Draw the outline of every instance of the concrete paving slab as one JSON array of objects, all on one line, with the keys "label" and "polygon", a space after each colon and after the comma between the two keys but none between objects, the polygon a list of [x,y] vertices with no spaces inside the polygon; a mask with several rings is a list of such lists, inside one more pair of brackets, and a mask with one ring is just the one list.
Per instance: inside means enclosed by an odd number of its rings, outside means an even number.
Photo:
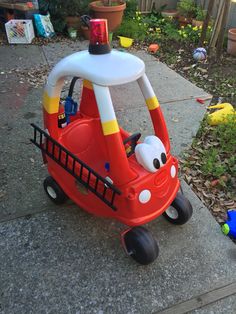
[{"label": "concrete paving slab", "polygon": [[34,89],[26,84],[19,84],[17,78],[12,74],[7,76],[7,79],[0,82],[0,90],[6,90],[1,95],[1,120],[2,122],[0,127],[1,133],[0,158],[0,188],[1,192],[0,205],[0,220],[12,219],[12,217],[24,215],[32,212],[36,212],[42,209],[42,202],[46,207],[46,198],[42,186],[42,178],[46,176],[46,171],[43,165],[39,151],[30,144],[29,139],[33,134],[33,130],[29,124],[33,122],[42,126],[42,112],[41,107],[42,89]]},{"label": "concrete paving slab", "polygon": [[[183,151],[192,143],[193,138],[196,134],[206,111],[205,107],[194,100],[189,99],[189,100],[175,102],[174,104],[170,104],[166,103],[161,106],[167,124],[173,155],[180,156]],[[142,107],[137,106],[138,108],[129,108],[129,103],[133,105],[132,99],[135,103],[135,97],[137,94],[130,99],[127,105],[117,111],[117,117],[121,126],[132,133],[138,131],[142,133],[142,139],[146,136],[154,133],[150,116],[146,107],[143,103]],[[119,104],[116,103],[118,108],[120,108]]]},{"label": "concrete paving slab", "polygon": [[187,186],[183,184],[184,191],[194,206],[194,214],[192,220],[184,226],[175,226],[168,224],[161,217],[147,226],[159,240],[160,250],[160,255],[154,264],[147,266],[140,266],[130,259],[121,249],[117,235],[122,226],[109,220],[93,217],[78,209],[73,205],[64,205],[43,213],[18,219],[0,224],[0,241],[1,313],[93,313],[149,313],[156,312],[185,300],[236,280],[235,246],[227,237],[223,236],[218,225],[209,212]]},{"label": "concrete paving slab", "polygon": [[87,40],[81,41],[76,41],[60,42],[50,43],[47,45],[42,47],[43,50],[47,61],[49,65],[54,65],[58,62],[63,58],[73,53],[83,50],[88,49],[88,42]]},{"label": "concrete paving slab", "polygon": [[43,64],[46,64],[46,59],[45,59],[43,51],[42,46],[28,45],[3,45],[5,46],[0,46],[0,71],[7,70],[9,70],[13,68],[21,68],[28,69],[35,68]]},{"label": "concrete paving slab", "polygon": [[199,88],[171,69],[165,64],[161,62],[156,58],[145,51],[141,50],[137,51],[132,50],[132,54],[136,55],[144,61],[146,66],[146,72],[150,80],[153,87],[158,98],[161,103],[172,102],[199,97],[204,97],[209,96],[203,89]]},{"label": "concrete paving slab", "polygon": [[231,296],[216,302],[208,305],[202,308],[192,311],[191,310],[191,314],[226,314],[224,313],[231,314],[235,314],[236,310],[236,295],[233,295]]}]

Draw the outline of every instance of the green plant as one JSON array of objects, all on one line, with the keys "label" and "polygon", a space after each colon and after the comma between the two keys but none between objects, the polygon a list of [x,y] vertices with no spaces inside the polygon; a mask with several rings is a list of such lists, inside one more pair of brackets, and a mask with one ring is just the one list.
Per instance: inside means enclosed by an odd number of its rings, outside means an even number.
[{"label": "green plant", "polygon": [[164,18],[158,13],[152,12],[152,13],[143,18],[143,22],[148,25],[148,31],[146,39],[149,41],[162,40],[172,40],[177,41],[181,39],[181,37],[178,31],[177,25],[175,23],[172,19]]},{"label": "green plant", "polygon": [[215,148],[212,148],[208,150],[205,150],[202,156],[202,164],[201,169],[204,175],[207,176],[212,176],[215,178],[219,178],[224,174],[225,174],[227,168],[226,167],[222,162],[219,155],[219,151]]},{"label": "green plant", "polygon": [[135,16],[133,19],[127,18],[123,19],[122,23],[119,28],[116,32],[115,35],[120,35],[126,37],[133,38],[133,39],[142,41],[146,38],[147,34],[147,25],[141,21],[141,18],[137,12],[136,18]]},{"label": "green plant", "polygon": [[203,10],[201,6],[197,6],[196,8],[195,15],[195,19],[199,21],[204,21],[204,20],[206,16],[206,10]]},{"label": "green plant", "polygon": [[196,7],[194,0],[180,0],[177,5],[177,7],[179,14],[188,18],[192,18],[195,15]]},{"label": "green plant", "polygon": [[134,17],[137,10],[138,4],[138,0],[126,0],[126,8],[124,12],[124,16],[127,17],[132,18]]},{"label": "green plant", "polygon": [[201,33],[201,29],[199,27],[190,25],[188,23],[188,25],[184,27],[182,26],[180,30],[178,31],[183,40],[187,41],[188,42],[194,43],[198,43]]},{"label": "green plant", "polygon": [[61,33],[65,30],[66,25],[66,21],[65,20],[66,16],[79,16],[84,14],[88,14],[90,0],[71,0],[67,2],[68,1],[60,0],[39,0],[39,5],[40,11],[46,12],[49,11],[51,16],[51,20],[53,24],[55,31]]},{"label": "green plant", "polygon": [[236,126],[235,115],[229,115],[227,118],[227,123],[220,125],[219,125],[215,128],[213,133],[215,138],[219,140],[219,144],[222,152],[225,153],[236,156]]}]

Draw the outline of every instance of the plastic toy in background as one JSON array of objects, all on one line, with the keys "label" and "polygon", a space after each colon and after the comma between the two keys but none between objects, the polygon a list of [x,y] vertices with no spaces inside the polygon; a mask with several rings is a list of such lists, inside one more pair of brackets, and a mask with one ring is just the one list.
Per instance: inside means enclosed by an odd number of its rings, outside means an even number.
[{"label": "plastic toy in background", "polygon": [[68,33],[70,38],[72,39],[76,39],[77,37],[77,30],[71,27],[69,28],[68,29]]},{"label": "plastic toy in background", "polygon": [[227,123],[228,116],[235,115],[235,121],[236,119],[236,112],[234,108],[231,104],[227,103],[222,103],[211,106],[209,106],[208,109],[221,109],[209,114],[208,113],[207,120],[208,124],[213,126],[216,125]]},{"label": "plastic toy in background", "polygon": [[149,44],[148,51],[152,53],[156,53],[159,49],[159,45],[157,44],[151,44],[150,46]]},{"label": "plastic toy in background", "polygon": [[200,103],[200,104],[204,104],[205,102],[206,101],[212,99],[212,97],[210,94],[209,96],[196,98],[196,101]]},{"label": "plastic toy in background", "polygon": [[225,224],[223,224],[221,228],[222,232],[226,235],[231,236],[236,239],[236,210],[229,210],[227,211],[228,219]]},{"label": "plastic toy in background", "polygon": [[51,38],[51,37],[55,36],[55,32],[52,24],[50,18],[50,14],[44,15],[38,14],[34,14],[34,19],[36,28],[38,35],[39,36],[47,38]]},{"label": "plastic toy in background", "polygon": [[[106,20],[92,19],[90,23],[90,42],[88,51],[77,52],[63,59],[54,67],[49,75],[44,91],[43,102],[44,130],[32,123],[35,132],[32,141],[41,150],[44,160],[47,164],[49,175],[44,181],[44,189],[51,200],[56,204],[63,204],[68,197],[75,202],[78,206],[95,215],[115,219],[130,227],[119,235],[125,252],[140,264],[149,264],[157,258],[159,251],[157,242],[150,232],[142,226],[162,215],[171,223],[181,225],[186,223],[191,217],[193,209],[189,201],[182,192],[178,175],[178,160],[170,153],[170,142],[165,121],[160,105],[146,74],[144,62],[136,56],[111,49],[109,44]],[[140,89],[142,94],[153,125],[154,134],[148,136],[141,142],[141,132],[136,132],[131,134],[118,124],[109,87],[136,82]],[[64,110],[61,106],[60,97],[64,79],[72,78],[67,100]],[[72,98],[73,90],[78,76],[84,80],[78,109],[77,104]],[[62,122],[66,115],[66,125]],[[121,94],[121,98],[126,96]]]},{"label": "plastic toy in background", "polygon": [[117,37],[120,39],[120,45],[125,48],[127,48],[131,47],[133,43],[133,39],[131,38],[120,36]]},{"label": "plastic toy in background", "polygon": [[196,48],[193,53],[193,56],[194,60],[198,61],[202,61],[206,59],[207,55],[206,49],[204,48]]}]

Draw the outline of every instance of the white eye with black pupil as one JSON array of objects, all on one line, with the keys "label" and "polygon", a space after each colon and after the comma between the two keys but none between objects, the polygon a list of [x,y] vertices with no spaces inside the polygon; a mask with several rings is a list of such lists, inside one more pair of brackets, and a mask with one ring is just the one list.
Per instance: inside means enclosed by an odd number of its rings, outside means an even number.
[{"label": "white eye with black pupil", "polygon": [[160,167],[160,162],[156,157],[153,161],[153,164],[156,169],[159,169]]},{"label": "white eye with black pupil", "polygon": [[161,160],[163,164],[165,164],[167,160],[166,154],[165,153],[161,153]]}]

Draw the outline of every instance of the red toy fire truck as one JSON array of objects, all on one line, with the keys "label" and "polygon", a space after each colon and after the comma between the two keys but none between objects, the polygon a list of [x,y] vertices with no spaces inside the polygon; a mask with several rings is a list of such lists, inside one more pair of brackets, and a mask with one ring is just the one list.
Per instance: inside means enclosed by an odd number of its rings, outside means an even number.
[{"label": "red toy fire truck", "polygon": [[[91,20],[91,37],[88,51],[77,52],[61,60],[53,69],[48,78],[43,97],[44,130],[33,124],[34,132],[34,137],[31,141],[42,150],[43,157],[47,165],[50,176],[45,179],[44,184],[45,191],[56,204],[63,204],[69,196],[78,206],[95,215],[117,219],[130,227],[121,234],[122,242],[126,252],[138,262],[142,264],[148,264],[154,261],[158,255],[158,245],[151,233],[141,225],[148,223],[163,214],[166,219],[175,224],[184,224],[189,220],[192,214],[192,206],[180,190],[180,184],[178,178],[178,160],[171,155],[169,138],[164,118],[161,111],[160,106],[145,72],[145,66],[142,60],[128,53],[110,49],[106,24],[106,20]],[[146,137],[143,142],[139,141],[141,134],[135,133],[131,135],[118,125],[109,90],[109,86],[113,86],[127,83],[137,81],[143,95],[152,120],[155,134]],[[79,76],[83,81],[83,85],[79,108],[72,98],[74,85]],[[68,77],[72,77],[69,93],[63,108],[60,100],[61,91],[64,81]]]}]

